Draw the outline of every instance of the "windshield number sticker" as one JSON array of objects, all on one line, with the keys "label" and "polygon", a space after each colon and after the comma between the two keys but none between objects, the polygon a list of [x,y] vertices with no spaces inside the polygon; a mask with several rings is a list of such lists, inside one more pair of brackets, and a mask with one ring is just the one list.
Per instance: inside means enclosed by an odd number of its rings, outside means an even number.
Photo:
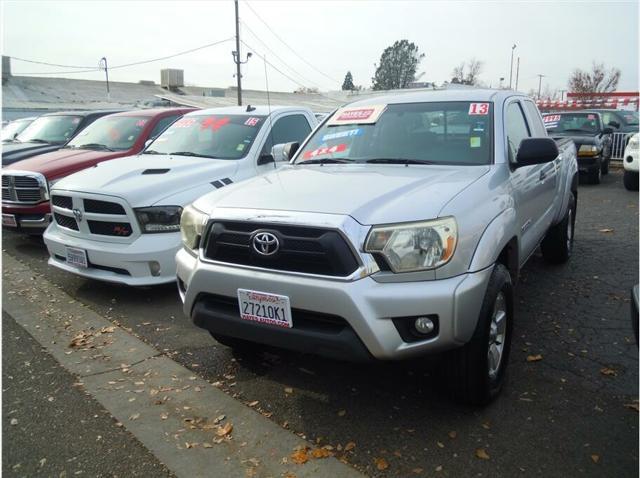
[{"label": "windshield number sticker", "polygon": [[318,156],[336,153],[345,151],[347,149],[347,145],[343,143],[330,147],[324,147],[318,148],[314,150],[305,152],[303,159],[309,159],[314,158]]},{"label": "windshield number sticker", "polygon": [[588,120],[594,120],[596,119],[595,115],[591,114],[590,113],[587,117]]},{"label": "windshield number sticker", "polygon": [[147,122],[147,120],[143,120],[138,120],[135,125],[137,127],[144,127]]},{"label": "windshield number sticker", "polygon": [[560,115],[549,115],[543,117],[543,122],[546,123],[556,122],[560,121],[561,117]]},{"label": "windshield number sticker", "polygon": [[196,120],[192,118],[182,118],[174,124],[175,127],[182,128],[187,128],[192,126],[196,124]]},{"label": "windshield number sticker", "polygon": [[358,136],[362,134],[362,129],[358,128],[345,131],[327,134],[321,137],[321,141],[325,142],[330,140],[355,136]]},{"label": "windshield number sticker", "polygon": [[489,103],[470,103],[468,115],[488,115],[489,111]]},{"label": "windshield number sticker", "polygon": [[201,126],[202,130],[209,128],[214,131],[218,130],[231,121],[229,117],[225,118],[218,119],[215,117],[208,117],[202,121]]},{"label": "windshield number sticker", "polygon": [[251,117],[247,119],[244,124],[246,126],[255,127],[260,122],[260,118],[252,117]]}]

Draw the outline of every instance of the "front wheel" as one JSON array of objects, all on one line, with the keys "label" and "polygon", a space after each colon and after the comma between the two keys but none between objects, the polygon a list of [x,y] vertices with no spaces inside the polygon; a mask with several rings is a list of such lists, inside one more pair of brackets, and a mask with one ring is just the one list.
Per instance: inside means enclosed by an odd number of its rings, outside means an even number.
[{"label": "front wheel", "polygon": [[569,200],[569,206],[566,214],[562,221],[550,228],[542,242],[541,247],[543,258],[548,262],[554,264],[559,264],[566,263],[569,259],[572,253],[574,238],[576,204],[574,195],[571,194]]},{"label": "front wheel", "polygon": [[609,173],[610,157],[605,158],[607,159],[603,159],[603,164],[602,162],[601,169],[602,175],[606,175]]},{"label": "front wheel", "polygon": [[498,395],[504,383],[510,349],[513,324],[513,311],[514,293],[510,275],[506,267],[499,263],[494,266],[485,295],[474,334],[470,341],[462,347],[454,350],[445,355],[442,369],[451,391],[457,400],[474,405],[485,405]]},{"label": "front wheel", "polygon": [[601,183],[602,175],[602,166],[601,162],[598,162],[597,166],[590,170],[588,174],[589,176],[589,182],[592,184],[596,185]]},{"label": "front wheel", "polygon": [[626,170],[624,172],[623,181],[625,188],[630,191],[638,191],[639,187],[639,174],[640,173]]}]

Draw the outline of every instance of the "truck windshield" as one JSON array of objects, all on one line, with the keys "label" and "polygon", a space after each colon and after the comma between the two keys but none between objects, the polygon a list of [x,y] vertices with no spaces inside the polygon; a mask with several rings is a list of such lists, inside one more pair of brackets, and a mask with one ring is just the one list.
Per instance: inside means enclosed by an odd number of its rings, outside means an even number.
[{"label": "truck windshield", "polygon": [[1,137],[2,141],[12,140],[17,135],[25,129],[33,120],[15,120],[11,122],[1,130]]},{"label": "truck windshield", "polygon": [[55,115],[57,116],[44,116],[37,119],[26,128],[16,139],[21,142],[27,142],[31,141],[36,142],[56,143],[58,144],[67,142],[73,135],[81,121],[81,117],[75,116]]},{"label": "truck windshield", "polygon": [[600,125],[597,114],[590,113],[563,113],[561,114],[549,114],[543,116],[544,125],[549,134],[561,134],[565,133],[574,134],[596,134],[600,132]]},{"label": "truck windshield", "polygon": [[341,108],[315,133],[306,146],[297,156],[296,164],[330,163],[393,163],[406,164],[479,165],[492,163],[493,103],[457,102],[426,102],[424,103],[396,104]]},{"label": "truck windshield", "polygon": [[130,149],[139,137],[146,125],[148,118],[144,117],[115,116],[106,116],[97,120],[82,131],[68,143],[66,147],[84,149],[103,149],[108,150],[121,151]]},{"label": "truck windshield", "polygon": [[218,114],[220,115],[192,115],[184,117],[176,122],[165,131],[145,150],[144,154],[170,154],[232,160],[243,158],[248,152],[267,116],[231,115]]}]

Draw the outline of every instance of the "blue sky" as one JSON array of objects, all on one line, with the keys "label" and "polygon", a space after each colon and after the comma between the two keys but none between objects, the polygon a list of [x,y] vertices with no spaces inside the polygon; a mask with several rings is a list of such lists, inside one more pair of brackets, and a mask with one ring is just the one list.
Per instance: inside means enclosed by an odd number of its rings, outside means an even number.
[{"label": "blue sky", "polygon": [[[496,87],[501,76],[508,81],[511,46],[517,44],[515,55],[521,57],[519,90],[527,91],[538,86],[538,74],[546,75],[542,83],[554,89],[564,89],[573,68],[589,68],[593,60],[623,70],[619,90],[638,90],[638,1],[608,2],[334,1],[281,1],[253,0],[248,3],[240,2],[241,29],[244,40],[295,81],[274,70],[269,69],[269,83],[272,90],[291,91],[300,85],[317,86],[322,90],[339,89],[347,69],[351,70],[356,84],[369,85],[382,50],[396,40],[405,38],[417,44],[426,55],[420,66],[423,81],[441,82],[450,79],[452,69],[461,61],[476,58],[484,62],[481,80]],[[93,67],[104,55],[113,66],[163,56],[232,37],[234,33],[233,1],[21,1],[3,0],[2,5],[2,54],[55,63]],[[205,86],[229,86],[235,83],[231,51],[236,47],[232,41],[169,60],[111,71],[110,78],[116,81],[159,80],[160,68],[183,68],[187,83]],[[244,87],[264,89],[264,64],[255,55],[243,69]],[[13,61],[13,74],[70,70]],[[101,80],[104,74],[92,72],[63,76]]]}]

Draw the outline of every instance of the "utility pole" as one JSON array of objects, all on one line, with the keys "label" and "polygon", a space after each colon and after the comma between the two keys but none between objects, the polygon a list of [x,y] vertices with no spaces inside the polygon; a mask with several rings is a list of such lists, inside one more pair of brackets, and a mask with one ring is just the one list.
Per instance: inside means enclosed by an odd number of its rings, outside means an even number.
[{"label": "utility pole", "polygon": [[510,75],[509,80],[510,78],[509,85],[509,89],[512,89],[512,81],[513,65],[513,61],[514,51],[517,46],[515,43],[512,47],[511,52],[510,71]]},{"label": "utility pole", "polygon": [[240,58],[240,48],[239,25],[239,11],[238,0],[234,0],[235,6],[235,16],[236,38],[236,50],[234,54],[234,62],[236,63],[237,91],[237,97],[238,105],[241,106],[242,104],[241,75],[241,71],[240,67],[241,63]]},{"label": "utility pole", "polygon": [[238,105],[241,106],[242,104],[242,91],[241,78],[242,78],[240,65],[247,63],[249,59],[252,55],[252,53],[247,53],[246,60],[241,62],[240,47],[239,24],[238,0],[234,0],[235,6],[235,15],[236,37],[236,50],[232,52],[233,58],[236,65],[237,91],[237,97]]},{"label": "utility pole", "polygon": [[542,78],[546,76],[547,75],[538,74],[539,80],[538,97],[537,99],[540,100],[541,98],[541,84]]},{"label": "utility pole", "polygon": [[102,57],[99,64],[99,68],[104,69],[105,72],[106,82],[107,97],[110,101],[110,91],[109,87],[108,70],[108,66],[106,57]]},{"label": "utility pole", "polygon": [[517,58],[516,78],[515,84],[515,88],[516,92],[518,90],[519,74],[520,61],[520,57]]},{"label": "utility pole", "polygon": [[558,91],[561,93],[561,101],[564,101],[564,93],[568,91],[566,89],[562,89]]}]

